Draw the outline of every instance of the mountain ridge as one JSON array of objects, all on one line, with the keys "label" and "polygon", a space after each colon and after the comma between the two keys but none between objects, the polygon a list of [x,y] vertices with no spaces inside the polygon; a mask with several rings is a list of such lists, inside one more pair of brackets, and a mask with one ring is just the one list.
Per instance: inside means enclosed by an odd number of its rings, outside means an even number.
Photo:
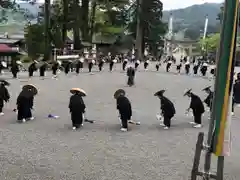
[{"label": "mountain ridge", "polygon": [[204,26],[206,16],[208,16],[209,21],[209,25],[215,25],[219,23],[218,19],[217,21],[217,16],[220,11],[221,3],[206,3],[198,5],[193,5],[186,8],[184,8],[168,11],[163,11],[163,21],[168,22],[171,13],[173,16],[173,21],[176,23],[181,23],[187,25],[191,25],[202,24],[200,25]]}]

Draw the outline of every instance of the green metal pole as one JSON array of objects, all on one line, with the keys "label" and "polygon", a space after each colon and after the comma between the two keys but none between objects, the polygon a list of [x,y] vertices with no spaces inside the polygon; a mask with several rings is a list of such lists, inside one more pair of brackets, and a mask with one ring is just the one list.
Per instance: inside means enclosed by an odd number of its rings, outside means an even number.
[{"label": "green metal pole", "polygon": [[228,109],[232,85],[234,71],[235,61],[235,55],[237,28],[238,12],[239,0],[226,0],[225,3],[223,25],[221,34],[222,44],[220,44],[220,59],[219,57],[217,76],[216,80],[218,85],[215,94],[216,98],[215,99],[215,104],[214,108],[216,117],[214,142],[216,143],[214,147],[214,151],[217,156],[221,156],[223,141],[225,125],[227,119]]},{"label": "green metal pole", "polygon": [[[217,62],[215,86],[213,103],[212,106],[211,118],[210,122],[208,135],[207,146],[209,147],[205,157],[204,171],[205,173],[205,179],[208,180],[210,179],[210,175],[211,155],[211,147],[213,147],[217,155],[220,156],[220,150],[222,150],[222,146],[223,142],[219,142],[222,140],[222,128],[227,118],[226,112],[227,113],[229,98],[231,90],[230,89],[232,78],[234,66],[234,49],[236,45],[236,31],[238,11],[238,7],[239,3],[238,0],[225,0],[224,16],[221,33],[220,47]],[[216,148],[216,144],[221,144],[221,147]],[[214,136],[214,145],[212,145]]]}]

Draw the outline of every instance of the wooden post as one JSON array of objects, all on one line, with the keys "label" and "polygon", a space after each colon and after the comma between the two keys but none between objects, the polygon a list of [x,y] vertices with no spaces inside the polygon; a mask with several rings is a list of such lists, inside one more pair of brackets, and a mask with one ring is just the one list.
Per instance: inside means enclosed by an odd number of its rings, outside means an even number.
[{"label": "wooden post", "polygon": [[194,157],[193,166],[191,174],[191,180],[197,180],[197,178],[199,167],[200,162],[201,152],[203,148],[204,134],[203,132],[200,132],[198,136],[198,139],[196,145],[195,153]]}]

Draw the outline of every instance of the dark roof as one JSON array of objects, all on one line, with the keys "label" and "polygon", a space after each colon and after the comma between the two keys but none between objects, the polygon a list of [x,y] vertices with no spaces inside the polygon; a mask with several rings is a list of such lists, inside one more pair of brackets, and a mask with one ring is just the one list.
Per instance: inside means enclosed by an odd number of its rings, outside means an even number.
[{"label": "dark roof", "polygon": [[[95,44],[114,44],[116,42],[117,38],[117,36],[111,35],[102,35],[98,33],[99,34],[94,34],[92,39],[92,43]],[[73,39],[69,36],[67,36],[66,39],[66,43],[73,43]],[[90,42],[82,41],[82,44],[85,46],[91,46],[91,43]]]},{"label": "dark roof", "polygon": [[[198,42],[198,40],[193,40],[185,39],[179,40],[173,39],[173,43],[177,43],[188,44],[194,44]],[[166,38],[165,39],[165,40],[170,41],[172,41]]]},{"label": "dark roof", "polygon": [[24,35],[25,34],[14,34],[8,35],[8,38],[6,38],[5,34],[0,34],[0,38],[3,39],[9,39],[22,40],[25,38]]},{"label": "dark roof", "polygon": [[111,35],[106,35],[97,34],[93,35],[93,37],[92,42],[95,44],[114,44],[116,42],[117,38],[117,36]]},{"label": "dark roof", "polygon": [[3,44],[14,44],[20,41],[21,40],[12,39],[0,38],[0,43]]}]

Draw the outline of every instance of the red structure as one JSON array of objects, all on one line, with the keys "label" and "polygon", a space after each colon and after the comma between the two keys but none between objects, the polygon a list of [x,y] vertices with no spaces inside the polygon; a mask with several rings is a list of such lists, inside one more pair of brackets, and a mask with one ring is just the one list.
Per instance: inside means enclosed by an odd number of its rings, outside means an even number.
[{"label": "red structure", "polygon": [[0,44],[0,53],[5,53],[14,52],[12,49],[12,48],[5,44]]}]

